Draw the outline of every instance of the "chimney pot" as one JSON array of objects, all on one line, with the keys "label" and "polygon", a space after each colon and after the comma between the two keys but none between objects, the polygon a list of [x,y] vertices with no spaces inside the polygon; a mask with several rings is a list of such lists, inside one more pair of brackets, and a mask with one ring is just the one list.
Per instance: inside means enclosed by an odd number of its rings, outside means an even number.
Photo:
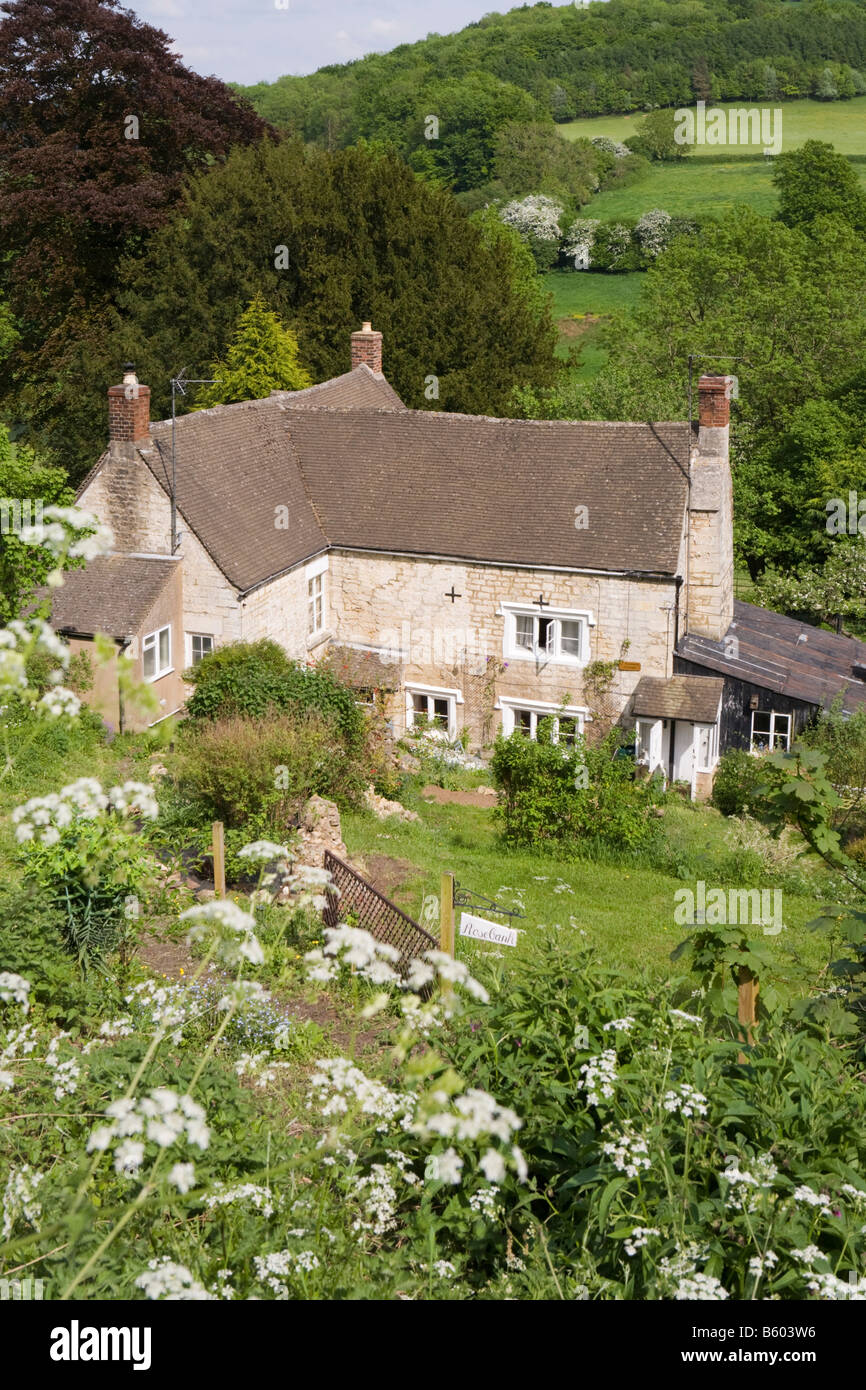
[{"label": "chimney pot", "polygon": [[362,364],[366,364],[374,373],[382,374],[382,333],[377,331],[373,330],[369,321],[364,321],[361,330],[351,335],[351,365],[353,370]]}]

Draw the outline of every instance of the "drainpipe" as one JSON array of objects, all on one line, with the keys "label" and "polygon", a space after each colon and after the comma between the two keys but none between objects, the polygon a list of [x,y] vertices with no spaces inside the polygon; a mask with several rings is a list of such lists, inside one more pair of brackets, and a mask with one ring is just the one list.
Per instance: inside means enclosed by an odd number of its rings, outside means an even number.
[{"label": "drainpipe", "polygon": [[669,785],[673,785],[674,779],[675,748],[676,728],[677,721],[671,718],[669,736],[670,740],[669,745]]},{"label": "drainpipe", "polygon": [[[119,723],[119,733],[122,735],[125,731],[124,725],[125,719],[125,715],[122,686],[118,678],[118,701]],[[131,643],[132,638],[126,638],[118,640],[118,647],[117,662],[119,675],[119,663],[124,659],[126,651]]]}]

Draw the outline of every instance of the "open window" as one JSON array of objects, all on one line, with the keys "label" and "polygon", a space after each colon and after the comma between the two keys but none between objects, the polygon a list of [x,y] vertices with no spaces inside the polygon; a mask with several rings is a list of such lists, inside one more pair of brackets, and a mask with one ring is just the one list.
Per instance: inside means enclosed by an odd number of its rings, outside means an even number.
[{"label": "open window", "polygon": [[563,609],[542,610],[511,604],[502,604],[502,611],[505,619],[503,651],[506,658],[531,660],[584,666],[589,660],[589,631],[591,619],[589,614]]}]

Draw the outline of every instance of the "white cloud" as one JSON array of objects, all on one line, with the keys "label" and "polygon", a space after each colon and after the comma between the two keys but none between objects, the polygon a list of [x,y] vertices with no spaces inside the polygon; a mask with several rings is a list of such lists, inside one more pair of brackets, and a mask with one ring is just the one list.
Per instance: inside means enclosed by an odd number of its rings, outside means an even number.
[{"label": "white cloud", "polygon": [[385,35],[397,28],[396,21],[391,21],[380,19],[374,19],[371,23],[370,28],[373,33]]}]

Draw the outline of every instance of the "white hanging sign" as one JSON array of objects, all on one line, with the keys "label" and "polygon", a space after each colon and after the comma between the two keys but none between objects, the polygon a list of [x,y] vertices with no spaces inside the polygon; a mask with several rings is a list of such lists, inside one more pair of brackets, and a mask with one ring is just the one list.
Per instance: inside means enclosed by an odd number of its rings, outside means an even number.
[{"label": "white hanging sign", "polygon": [[499,924],[468,913],[462,912],[460,920],[459,935],[499,945],[517,946],[517,929],[506,927]]}]

